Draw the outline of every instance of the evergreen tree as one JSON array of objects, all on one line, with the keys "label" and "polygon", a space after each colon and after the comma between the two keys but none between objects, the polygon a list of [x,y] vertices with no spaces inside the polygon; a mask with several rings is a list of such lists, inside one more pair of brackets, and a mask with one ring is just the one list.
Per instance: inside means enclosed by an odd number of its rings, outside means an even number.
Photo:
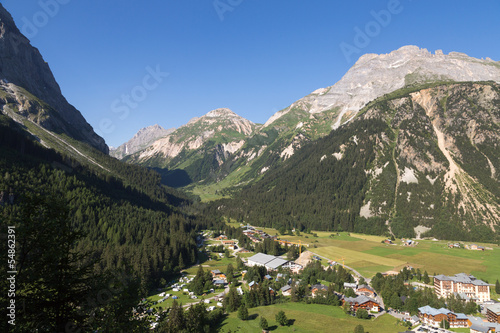
[{"label": "evergreen tree", "polygon": [[495,285],[495,293],[498,295],[500,295],[500,283],[498,279],[497,278]]},{"label": "evergreen tree", "polygon": [[248,318],[248,310],[245,304],[241,304],[239,308],[238,309],[238,318],[242,320],[247,320]]},{"label": "evergreen tree", "polygon": [[231,286],[229,291],[227,295],[224,299],[224,308],[225,308],[227,312],[233,312],[239,309],[239,308],[241,304],[241,297],[237,292],[235,287]]},{"label": "evergreen tree", "polygon": [[422,279],[425,284],[429,284],[430,283],[430,279],[428,275],[427,271],[424,271],[423,279]]},{"label": "evergreen tree", "polygon": [[275,319],[281,327],[282,326],[286,326],[288,323],[288,319],[284,311],[280,311],[276,314]]},{"label": "evergreen tree", "polygon": [[262,317],[260,318],[260,322],[259,324],[261,329],[264,330],[268,330],[269,327],[268,322],[264,317]]},{"label": "evergreen tree", "polygon": [[245,266],[243,261],[238,255],[236,259],[237,270],[241,270],[244,269]]},{"label": "evergreen tree", "polygon": [[345,297],[356,297],[356,294],[352,288],[349,288],[345,289]]}]

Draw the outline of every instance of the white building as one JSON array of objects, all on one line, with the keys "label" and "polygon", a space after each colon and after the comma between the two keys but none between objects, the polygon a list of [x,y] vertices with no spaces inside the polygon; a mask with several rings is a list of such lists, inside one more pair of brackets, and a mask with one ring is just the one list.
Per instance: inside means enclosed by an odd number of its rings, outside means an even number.
[{"label": "white building", "polygon": [[460,273],[453,276],[438,275],[434,277],[434,286],[435,292],[438,297],[446,298],[455,293],[463,295],[471,299],[476,299],[479,304],[490,300],[490,291],[489,284],[481,280],[476,279],[474,276],[463,273]]}]

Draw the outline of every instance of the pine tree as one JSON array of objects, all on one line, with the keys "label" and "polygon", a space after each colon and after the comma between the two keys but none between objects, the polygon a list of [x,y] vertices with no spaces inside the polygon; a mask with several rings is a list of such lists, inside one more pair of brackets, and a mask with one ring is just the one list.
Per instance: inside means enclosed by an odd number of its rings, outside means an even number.
[{"label": "pine tree", "polygon": [[260,328],[263,330],[268,330],[269,327],[268,322],[264,317],[261,317],[260,322]]},{"label": "pine tree", "polygon": [[280,326],[286,326],[288,323],[288,319],[284,311],[280,311],[276,314],[275,319],[277,321]]},{"label": "pine tree", "polygon": [[496,292],[499,296],[500,294],[500,283],[498,279],[497,278],[495,285],[495,294]]},{"label": "pine tree", "polygon": [[425,272],[424,270],[423,281],[425,284],[429,284],[430,283],[430,279],[426,270]]},{"label": "pine tree", "polygon": [[247,320],[248,318],[248,310],[244,303],[238,309],[238,318],[242,320]]}]

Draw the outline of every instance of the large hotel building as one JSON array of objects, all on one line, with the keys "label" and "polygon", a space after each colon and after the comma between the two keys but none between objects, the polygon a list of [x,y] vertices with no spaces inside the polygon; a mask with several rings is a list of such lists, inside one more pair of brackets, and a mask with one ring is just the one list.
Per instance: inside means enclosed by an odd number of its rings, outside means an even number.
[{"label": "large hotel building", "polygon": [[436,296],[445,298],[450,296],[453,294],[457,295],[464,299],[475,301],[477,303],[482,303],[490,300],[490,291],[489,284],[481,280],[476,279],[474,276],[463,273],[460,273],[453,276],[438,275],[434,277],[434,284]]}]

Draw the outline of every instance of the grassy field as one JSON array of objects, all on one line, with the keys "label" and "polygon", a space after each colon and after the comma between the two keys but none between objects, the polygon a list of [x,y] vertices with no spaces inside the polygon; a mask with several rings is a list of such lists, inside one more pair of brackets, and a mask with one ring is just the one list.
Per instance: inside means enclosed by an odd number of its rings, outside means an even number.
[{"label": "grassy field", "polygon": [[[387,333],[404,331],[403,326],[397,326],[395,318],[387,314],[380,317],[375,320],[362,320],[346,315],[340,307],[336,307],[324,305],[296,303],[287,303],[283,304],[253,308],[249,309],[249,313],[250,319],[246,321],[239,320],[236,313],[230,314],[226,320],[221,324],[220,332],[261,332],[259,325],[261,316],[265,317],[272,332],[334,332],[338,333],[349,332],[353,332],[355,327],[360,324],[364,326],[365,332],[382,332]],[[284,327],[279,326],[275,320],[275,315],[282,309],[292,324]]]},{"label": "grassy field", "polygon": [[[398,270],[407,265],[426,271],[431,275],[435,274],[442,274],[451,275],[462,272],[472,274],[481,279],[493,283],[500,278],[500,246],[493,244],[477,244],[492,248],[494,250],[476,251],[463,249],[447,248],[449,241],[418,240],[419,244],[414,247],[404,247],[399,239],[395,241],[396,245],[388,245],[381,243],[384,237],[351,233],[317,232],[312,231],[317,235],[303,233],[299,236],[293,235],[279,235],[280,239],[296,242],[300,241],[304,244],[308,244],[308,250],[338,262],[344,257],[346,265],[357,270],[366,277],[372,277],[375,273],[390,270]],[[257,228],[271,235],[278,234],[277,230],[272,228]],[[239,223],[230,223],[234,227],[239,227]]]}]

